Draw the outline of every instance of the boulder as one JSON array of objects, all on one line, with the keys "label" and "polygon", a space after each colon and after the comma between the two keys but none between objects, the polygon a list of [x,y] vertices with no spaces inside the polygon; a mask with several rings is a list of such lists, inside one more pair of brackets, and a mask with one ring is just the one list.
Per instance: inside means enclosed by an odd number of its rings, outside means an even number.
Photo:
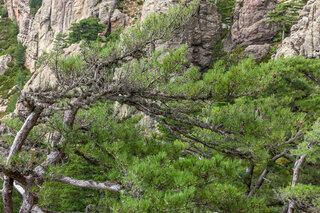
[{"label": "boulder", "polygon": [[245,53],[249,56],[252,55],[255,61],[258,61],[268,54],[270,49],[270,44],[264,44],[260,45],[250,45],[245,49]]},{"label": "boulder", "polygon": [[11,55],[7,54],[8,55],[4,55],[0,56],[0,75],[2,75],[8,68],[8,63],[12,61],[12,59]]}]

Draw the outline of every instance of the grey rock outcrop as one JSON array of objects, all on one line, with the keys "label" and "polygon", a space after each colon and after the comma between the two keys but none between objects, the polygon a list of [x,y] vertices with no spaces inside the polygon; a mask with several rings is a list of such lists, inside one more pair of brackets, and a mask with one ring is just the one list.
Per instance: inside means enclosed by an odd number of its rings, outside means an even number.
[{"label": "grey rock outcrop", "polygon": [[[253,57],[257,59],[263,56],[261,50],[261,48],[267,44],[271,43],[272,39],[276,34],[276,25],[272,23],[267,23],[268,17],[266,17],[267,13],[273,10],[278,0],[237,0],[234,7],[233,12],[233,22],[231,27],[230,32],[227,38],[224,42],[226,51],[230,52],[234,49],[239,45],[245,48],[249,48],[248,50]],[[248,47],[251,45],[264,45],[260,48]]]},{"label": "grey rock outcrop", "polygon": [[[42,66],[34,72],[32,76],[29,80],[25,85],[23,89],[23,92],[26,92],[30,90],[31,89],[35,89],[41,87],[43,87],[45,84],[54,85],[56,81],[56,77],[55,76],[48,66]],[[63,54],[66,56],[73,56],[79,54],[80,54],[80,48],[81,44],[77,43],[73,44],[67,48],[63,49]]]},{"label": "grey rock outcrop", "polygon": [[264,44],[260,45],[250,45],[244,50],[245,52],[248,56],[252,55],[254,59],[254,60],[258,61],[268,54],[271,46],[270,44]]},{"label": "grey rock outcrop", "polygon": [[300,11],[300,15],[298,23],[291,27],[291,35],[285,39],[275,55],[275,58],[278,58],[282,56],[287,57],[301,55],[307,58],[320,58],[320,0],[309,0],[305,7]]},{"label": "grey rock outcrop", "polygon": [[112,27],[112,22],[116,23],[117,26],[121,26],[126,24],[126,16],[118,11],[116,15],[113,19],[113,15],[116,8],[117,0],[46,0],[42,2],[42,5],[35,15],[30,14],[29,0],[7,0],[7,5],[9,13],[9,17],[13,19],[15,17],[19,25],[19,32],[18,39],[27,47],[26,52],[26,67],[30,69],[33,73],[36,69],[36,62],[39,56],[45,51],[50,51],[53,46],[53,41],[58,33],[66,33],[72,24],[78,22],[83,19],[91,17],[99,17],[102,23],[107,24],[108,28]]},{"label": "grey rock outcrop", "polygon": [[12,61],[12,59],[11,55],[7,54],[7,55],[0,56],[0,75],[2,75],[8,68],[8,63]]},{"label": "grey rock outcrop", "polygon": [[[168,42],[156,45],[156,48],[167,49],[176,48],[183,44],[188,44],[189,48],[188,57],[194,65],[196,65],[202,68],[205,68],[211,65],[212,59],[212,53],[216,39],[221,35],[222,27],[221,18],[217,11],[217,8],[213,4],[206,0],[201,0],[199,6],[198,12],[192,19],[188,25],[183,33],[177,35],[172,39]],[[176,0],[146,0],[143,6],[141,15],[141,19],[144,20],[149,14],[154,13],[159,13],[167,10],[174,5],[179,2]]]}]

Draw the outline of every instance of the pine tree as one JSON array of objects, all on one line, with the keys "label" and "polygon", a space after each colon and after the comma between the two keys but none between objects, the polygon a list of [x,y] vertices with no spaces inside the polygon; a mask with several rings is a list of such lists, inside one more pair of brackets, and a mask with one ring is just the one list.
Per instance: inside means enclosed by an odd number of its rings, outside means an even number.
[{"label": "pine tree", "polygon": [[70,43],[74,43],[78,42],[82,40],[89,41],[94,41],[98,38],[98,34],[102,32],[105,28],[106,26],[102,24],[99,24],[100,19],[96,18],[87,18],[89,19],[84,19],[82,20],[78,23],[73,23],[71,27],[70,26],[69,41]]},{"label": "pine tree", "polygon": [[298,19],[299,12],[304,4],[305,3],[301,0],[294,0],[290,1],[288,0],[280,3],[276,5],[276,7],[274,11],[268,13],[267,16],[271,19],[267,21],[270,22],[277,23],[279,26],[279,30],[281,33],[281,41],[283,41],[287,33],[287,36],[290,32],[290,27],[291,29],[292,25],[296,23]]},{"label": "pine tree", "polygon": [[19,67],[23,68],[25,63],[25,52],[26,50],[24,46],[19,42],[18,43],[14,53],[14,57],[16,61],[16,63]]},{"label": "pine tree", "polygon": [[234,5],[236,1],[237,0],[208,0],[217,6],[218,11],[222,18],[222,22],[226,24],[231,24],[232,12]]}]

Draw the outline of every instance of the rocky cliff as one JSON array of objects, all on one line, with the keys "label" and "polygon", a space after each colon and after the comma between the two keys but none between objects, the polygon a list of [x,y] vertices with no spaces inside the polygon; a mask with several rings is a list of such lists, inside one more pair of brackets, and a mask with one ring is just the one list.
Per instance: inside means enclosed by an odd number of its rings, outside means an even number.
[{"label": "rocky cliff", "polygon": [[287,57],[301,55],[307,58],[319,58],[320,54],[320,0],[309,0],[308,2],[300,13],[300,15],[298,23],[294,25],[291,29],[291,35],[283,41],[275,56],[277,58],[282,56]]},{"label": "rocky cliff", "polygon": [[[142,1],[130,0],[125,0],[121,1],[122,8],[120,11],[118,0],[43,0],[40,9],[33,15],[30,11],[30,0],[7,0],[8,14],[11,19],[16,19],[19,25],[19,33],[18,38],[26,47],[26,65],[31,72],[35,72],[37,60],[43,51],[51,51],[54,39],[58,33],[67,32],[72,24],[78,22],[82,19],[90,17],[96,17],[100,18],[101,22],[108,26],[105,31],[114,29],[119,26],[124,27],[130,26],[137,19],[144,20],[146,16],[152,13],[158,13],[166,10],[180,1],[176,0],[146,0]],[[232,16],[232,23],[229,27],[229,32],[224,42],[224,49],[229,53],[239,45],[243,47],[248,55],[253,55],[256,60],[258,60],[268,53],[270,48],[270,44],[276,34],[277,24],[268,23],[267,13],[273,10],[278,2],[278,0],[237,0],[233,9]],[[212,53],[215,49],[214,45],[216,40],[222,34],[222,27],[221,18],[215,6],[207,0],[201,0],[200,3],[198,13],[193,19],[183,33],[175,36],[170,42],[156,44],[156,48],[163,49],[177,47],[186,42],[189,46],[189,52],[188,56],[192,63],[201,67],[206,68],[211,65],[212,57]],[[316,57],[319,51],[319,22],[320,13],[318,9],[320,2],[317,0],[310,0],[301,13],[300,22],[292,28],[292,35],[284,41],[276,56],[284,55],[288,56],[301,54],[307,57]],[[48,70],[38,70],[26,87],[31,87],[36,85],[40,85],[42,81],[52,81]]]},{"label": "rocky cliff", "polygon": [[[190,23],[185,30],[181,33],[175,36],[171,41],[164,44],[158,44],[157,47],[163,49],[170,49],[178,46],[182,44],[188,44],[189,48],[189,53],[188,57],[192,63],[202,68],[205,68],[211,65],[212,59],[212,53],[214,49],[214,45],[217,38],[221,35],[222,29],[221,18],[216,8],[213,4],[206,0],[201,0],[199,6],[198,12],[196,16],[192,19]],[[154,13],[158,13],[167,10],[179,1],[173,0],[166,0],[162,1],[152,0],[146,0],[144,3],[141,14],[141,20],[143,21],[149,14]]]},{"label": "rocky cliff", "polygon": [[104,1],[96,0],[46,0],[42,1],[42,5],[35,15],[30,14],[29,0],[8,0],[7,4],[10,18],[16,18],[19,25],[19,32],[18,39],[27,47],[26,54],[26,66],[33,72],[36,68],[36,61],[43,51],[50,51],[52,47],[55,36],[59,33],[67,32],[73,23],[76,23],[83,19],[91,17],[96,17],[100,18],[101,22],[108,25],[110,21],[116,24],[114,25],[125,25],[127,17],[116,9],[117,0],[102,0]]},{"label": "rocky cliff", "polygon": [[274,10],[277,0],[237,0],[234,7],[232,17],[232,25],[229,33],[227,37],[224,42],[225,51],[229,52],[236,48],[240,44],[244,49],[245,47],[245,52],[250,55],[253,55],[255,59],[259,59],[268,53],[270,46],[271,41],[276,34],[276,25],[266,21],[268,20],[267,13]]},{"label": "rocky cliff", "polygon": [[[8,0],[7,4],[10,18],[16,18],[19,25],[19,33],[18,38],[26,47],[26,66],[33,73],[36,69],[37,58],[45,51],[49,51],[52,49],[55,36],[59,33],[67,32],[72,24],[78,22],[82,19],[90,17],[97,17],[110,28],[113,29],[120,26],[125,27],[133,23],[132,19],[139,19],[144,20],[147,15],[167,10],[170,7],[179,2],[175,0],[166,0],[162,1],[150,0],[146,0],[141,7],[142,11],[133,4],[135,1],[123,0],[122,5],[134,5],[133,12],[130,12],[130,8],[126,8],[125,13],[121,12],[117,7],[119,5],[117,0],[44,0],[40,8],[35,15],[30,14],[29,0]],[[189,45],[189,57],[194,64],[204,68],[210,66],[215,41],[221,32],[221,19],[215,6],[207,0],[200,0],[199,12],[182,35],[178,35],[168,43],[162,44],[157,44],[157,48],[166,49],[186,43]],[[38,70],[26,87],[38,86],[43,81],[52,81],[48,70]]]}]

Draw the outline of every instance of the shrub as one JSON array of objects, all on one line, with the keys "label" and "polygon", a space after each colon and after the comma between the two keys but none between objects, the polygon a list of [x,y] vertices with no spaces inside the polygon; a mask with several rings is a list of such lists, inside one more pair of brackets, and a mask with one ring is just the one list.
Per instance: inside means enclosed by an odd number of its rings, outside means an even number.
[{"label": "shrub", "polygon": [[77,23],[72,24],[69,35],[69,41],[70,43],[74,43],[78,42],[82,40],[89,41],[94,41],[98,38],[98,34],[102,32],[105,28],[105,25],[101,24],[99,24],[100,19],[98,18],[87,18],[89,19],[84,19]]},{"label": "shrub", "polygon": [[30,3],[30,13],[34,15],[36,14],[38,10],[41,6],[42,4],[42,0],[31,0]]}]

